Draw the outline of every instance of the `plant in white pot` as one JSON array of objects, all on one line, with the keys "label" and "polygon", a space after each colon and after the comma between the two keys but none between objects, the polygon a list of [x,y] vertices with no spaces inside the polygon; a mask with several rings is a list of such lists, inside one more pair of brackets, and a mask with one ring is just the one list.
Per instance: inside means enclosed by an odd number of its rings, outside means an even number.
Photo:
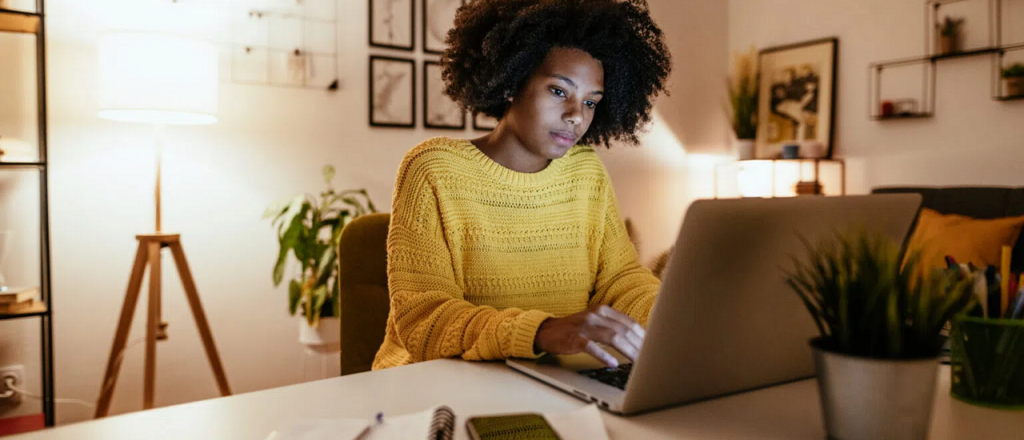
[{"label": "plant in white pot", "polygon": [[808,309],[821,334],[810,342],[813,351],[825,424],[829,438],[843,440],[924,440],[928,434],[939,358],[946,337],[944,329],[951,318],[973,306],[972,277],[939,270],[927,272],[919,268],[919,253],[913,253],[904,261],[899,245],[886,238],[861,231],[857,233],[836,234],[815,245],[808,243],[806,259],[796,259],[787,280]]},{"label": "plant in white pot", "polygon": [[729,97],[729,114],[733,130],[737,138],[735,146],[739,160],[753,159],[757,121],[758,91],[758,78],[757,53],[755,48],[751,47],[748,51],[741,53],[734,53],[733,71],[729,78],[727,86]]},{"label": "plant in white pot", "polygon": [[289,254],[297,261],[300,269],[298,276],[290,280],[288,286],[288,308],[291,315],[301,312],[303,318],[300,322],[300,341],[315,351],[336,351],[340,346],[340,289],[337,277],[338,269],[337,249],[342,229],[354,218],[368,213],[377,212],[365,189],[336,191],[330,186],[336,170],[328,164],[322,171],[328,188],[318,195],[302,194],[283,202],[279,202],[268,208],[263,217],[273,221],[280,247],[273,271],[273,284],[278,287],[283,280]]}]

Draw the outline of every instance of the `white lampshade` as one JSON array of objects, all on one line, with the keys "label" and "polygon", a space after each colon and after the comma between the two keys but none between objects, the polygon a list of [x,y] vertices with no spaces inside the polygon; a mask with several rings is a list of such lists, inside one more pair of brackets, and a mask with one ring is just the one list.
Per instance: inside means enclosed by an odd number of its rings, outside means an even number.
[{"label": "white lampshade", "polygon": [[212,44],[198,39],[166,34],[138,32],[115,32],[102,35],[98,45],[100,118],[120,121],[163,124],[208,124],[217,122],[218,52]]}]

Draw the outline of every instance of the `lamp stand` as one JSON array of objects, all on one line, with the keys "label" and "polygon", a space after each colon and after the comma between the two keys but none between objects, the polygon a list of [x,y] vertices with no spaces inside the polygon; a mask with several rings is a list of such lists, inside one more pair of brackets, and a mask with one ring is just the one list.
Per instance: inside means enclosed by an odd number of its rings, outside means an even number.
[{"label": "lamp stand", "polygon": [[231,392],[190,270],[180,240],[180,234],[161,233],[160,158],[162,154],[162,137],[161,128],[157,126],[157,162],[155,199],[156,213],[156,233],[136,235],[139,244],[107,365],[95,414],[96,418],[105,417],[108,413],[131,325],[141,289],[142,280],[147,264],[150,268],[148,306],[145,345],[143,409],[151,409],[154,405],[156,356],[156,340],[167,340],[166,324],[161,317],[161,252],[164,247],[170,247],[190,307],[221,395],[228,396]]}]

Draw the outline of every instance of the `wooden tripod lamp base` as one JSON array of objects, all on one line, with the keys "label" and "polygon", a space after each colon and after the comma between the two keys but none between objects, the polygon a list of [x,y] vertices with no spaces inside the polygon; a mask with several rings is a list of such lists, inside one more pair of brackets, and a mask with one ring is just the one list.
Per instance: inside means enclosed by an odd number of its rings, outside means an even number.
[{"label": "wooden tripod lamp base", "polygon": [[105,417],[108,413],[122,359],[139,295],[146,266],[150,267],[148,306],[145,347],[143,408],[148,409],[153,408],[156,358],[156,341],[166,339],[166,325],[161,318],[161,249],[169,246],[174,259],[193,315],[220,392],[222,396],[232,395],[228,383],[180,241],[180,234],[156,234],[136,235],[139,245],[107,366],[95,414],[96,418]]}]

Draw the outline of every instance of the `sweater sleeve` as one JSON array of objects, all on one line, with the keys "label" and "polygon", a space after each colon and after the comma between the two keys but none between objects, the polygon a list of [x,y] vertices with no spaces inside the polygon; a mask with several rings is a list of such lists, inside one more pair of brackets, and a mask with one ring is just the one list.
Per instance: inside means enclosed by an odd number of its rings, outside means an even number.
[{"label": "sweater sleeve", "polygon": [[604,229],[601,241],[597,275],[595,285],[595,293],[590,301],[590,305],[607,305],[628,315],[645,327],[660,285],[660,280],[640,264],[635,248],[629,238],[619,212],[614,192],[609,181],[605,191],[605,204]]},{"label": "sweater sleeve", "polygon": [[464,290],[456,279],[439,206],[436,188],[431,182],[429,166],[432,161],[410,154],[403,162],[398,173],[387,242],[387,268],[391,307],[389,319],[395,327],[397,338],[409,354],[412,362],[459,356],[468,360],[489,360],[513,357],[536,357],[533,348],[535,334],[543,320],[553,315],[539,311],[525,311],[513,308],[498,310],[489,306],[477,306],[464,299]]}]

